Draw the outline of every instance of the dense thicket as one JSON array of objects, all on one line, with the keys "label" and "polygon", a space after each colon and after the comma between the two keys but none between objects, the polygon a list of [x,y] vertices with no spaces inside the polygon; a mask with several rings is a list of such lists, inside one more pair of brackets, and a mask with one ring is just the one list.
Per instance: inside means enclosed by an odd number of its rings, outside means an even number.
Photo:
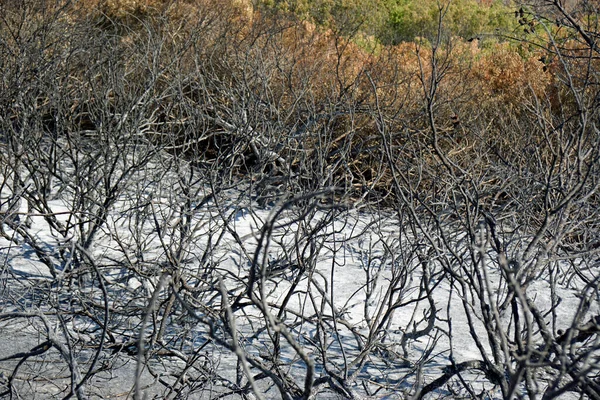
[{"label": "dense thicket", "polygon": [[[598,190],[600,179],[598,9],[594,2],[537,1],[530,4],[418,1],[188,1],[134,0],[70,1],[30,0],[0,3],[0,203],[2,330],[8,335],[20,328],[31,335],[31,346],[1,357],[3,396],[34,398],[41,387],[53,396],[87,398],[107,392],[101,381],[133,361],[130,395],[141,399],[145,388],[162,398],[237,396],[316,398],[332,391],[347,398],[381,395],[556,398],[569,393],[600,399],[599,371],[600,329],[597,256],[600,246]],[[55,369],[48,372],[36,365],[37,357],[51,358]]]}]

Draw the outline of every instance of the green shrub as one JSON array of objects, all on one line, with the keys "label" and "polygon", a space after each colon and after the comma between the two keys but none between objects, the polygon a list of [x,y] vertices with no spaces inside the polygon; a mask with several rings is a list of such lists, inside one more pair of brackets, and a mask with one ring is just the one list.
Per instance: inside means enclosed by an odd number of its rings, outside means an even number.
[{"label": "green shrub", "polygon": [[418,37],[432,38],[437,34],[441,11],[443,18],[443,23],[442,27],[444,35],[456,36],[468,39],[476,37],[486,37],[497,33],[510,31],[516,23],[512,9],[499,1],[488,4],[481,3],[476,0],[457,0],[450,2],[440,2],[436,0],[389,0],[385,3],[388,10],[388,20],[381,33],[381,39],[387,43],[398,43],[404,41],[411,41]]},{"label": "green shrub", "polygon": [[406,41],[412,41],[417,37],[433,38],[437,32],[441,6],[444,14],[443,23],[444,35],[456,36],[468,39],[475,37],[490,37],[499,32],[511,32],[518,24],[514,14],[514,9],[499,1],[483,3],[476,0],[458,0],[441,3],[437,0],[263,0],[259,0],[259,7],[264,10],[286,12],[299,18],[309,20],[320,26],[330,28],[343,35],[359,33],[374,37],[383,44],[395,44]]}]

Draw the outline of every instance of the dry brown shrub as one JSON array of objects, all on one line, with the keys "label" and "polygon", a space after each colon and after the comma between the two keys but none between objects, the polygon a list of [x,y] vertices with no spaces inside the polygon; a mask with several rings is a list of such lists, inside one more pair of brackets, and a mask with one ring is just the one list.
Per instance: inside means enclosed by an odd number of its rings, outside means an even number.
[{"label": "dry brown shrub", "polygon": [[323,96],[340,95],[339,91],[353,85],[369,60],[369,55],[349,39],[336,37],[332,31],[319,29],[308,23],[301,23],[285,31],[281,38],[281,46],[288,52],[295,63],[295,69],[299,80],[310,80],[310,84],[314,90],[314,95],[318,98],[323,98]]},{"label": "dry brown shrub", "polygon": [[146,23],[158,18],[167,19],[173,30],[180,30],[182,24],[192,28],[197,22],[206,19],[207,14],[215,13],[222,19],[235,23],[247,25],[251,23],[254,16],[253,4],[248,0],[110,0],[80,0],[74,3],[70,13],[75,14],[80,18],[85,17],[91,17],[95,19],[103,18],[115,22],[122,23],[132,28],[141,23]]},{"label": "dry brown shrub", "polygon": [[[248,0],[85,0],[76,4],[87,12],[87,17],[104,15],[130,28],[141,21],[153,29],[126,29],[120,38],[118,49],[127,55],[128,84],[144,87],[143,82],[148,76],[147,66],[157,66],[163,75],[156,88],[170,94],[162,96],[164,126],[183,126],[191,117],[185,108],[212,113],[214,109],[231,110],[232,98],[238,94],[269,105],[270,111],[263,116],[277,121],[282,143],[302,118],[316,122],[302,144],[309,157],[324,157],[324,163],[344,166],[335,171],[337,181],[349,187],[370,186],[385,193],[390,184],[390,175],[382,156],[382,132],[388,135],[394,150],[401,149],[407,153],[398,155],[398,163],[405,163],[423,147],[430,146],[433,133],[426,114],[426,90],[431,78],[433,51],[427,44],[403,43],[381,49],[377,54],[370,54],[352,40],[306,22],[283,20],[255,12]],[[509,126],[508,116],[519,118],[536,98],[554,97],[556,105],[564,104],[564,95],[556,88],[554,75],[560,72],[557,67],[539,61],[540,54],[524,57],[508,44],[498,44],[491,49],[481,49],[476,41],[468,42],[457,40],[448,48],[440,48],[435,56],[445,74],[437,87],[434,118],[441,148],[459,165],[468,165],[482,148],[474,146],[483,134],[493,137],[490,143],[499,148],[508,148],[520,140],[517,130],[504,129],[502,125]],[[185,106],[180,106],[169,87],[181,79]],[[294,145],[278,150],[293,166],[298,165]],[[218,84],[202,94],[197,83],[205,79],[204,71],[212,75],[207,78]],[[160,40],[159,60],[147,59],[157,55],[149,48],[155,43],[148,39]],[[433,163],[431,156],[420,155],[425,163]],[[254,126],[262,124],[260,115],[253,122]],[[204,129],[216,131],[221,128],[207,125]],[[323,140],[327,148],[317,155]],[[186,135],[174,142],[189,140]],[[149,34],[165,36],[149,38]],[[482,160],[480,171],[486,169]],[[174,128],[173,135],[181,134]]]},{"label": "dry brown shrub", "polygon": [[371,70],[373,81],[378,83],[377,88],[377,93],[383,103],[391,106],[394,104],[399,107],[414,106],[416,102],[420,102],[422,95],[422,89],[419,83],[420,72],[419,59],[416,50],[416,45],[412,43],[403,43],[392,47],[392,45],[379,55],[379,56],[371,65]]},{"label": "dry brown shrub", "polygon": [[484,96],[490,100],[511,103],[517,106],[526,92],[539,96],[545,92],[552,79],[552,75],[543,70],[544,64],[538,60],[540,56],[536,54],[525,58],[520,55],[515,49],[504,43],[495,45],[491,51],[487,51],[479,57],[473,68],[473,78],[477,80]]}]

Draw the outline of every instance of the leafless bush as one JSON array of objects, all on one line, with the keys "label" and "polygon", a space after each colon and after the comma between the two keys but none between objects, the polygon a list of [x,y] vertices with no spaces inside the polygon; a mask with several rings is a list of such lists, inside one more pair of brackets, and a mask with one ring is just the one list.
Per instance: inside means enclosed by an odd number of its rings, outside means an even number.
[{"label": "leafless bush", "polygon": [[[386,397],[555,398],[571,393],[599,398],[598,210],[597,51],[588,25],[557,3],[524,11],[546,31],[546,51],[554,58],[552,91],[529,85],[516,90],[524,101],[513,114],[482,106],[476,115],[462,115],[473,89],[458,80],[454,43],[447,38],[415,46],[411,65],[389,65],[397,49],[368,58],[346,37],[333,37],[300,23],[241,13],[234,3],[221,13],[210,1],[196,6],[197,20],[185,23],[170,5],[122,13],[106,7],[86,11],[62,2],[30,1],[0,6],[0,204],[2,333],[0,360],[2,394],[11,398],[120,396],[174,398],[281,398],[285,399]],[[559,25],[571,34],[566,37],[546,24],[555,14],[562,15]],[[6,340],[20,333],[25,338],[11,348]],[[323,53],[310,59],[310,48]]]},{"label": "leafless bush", "polygon": [[[596,210],[598,136],[592,120],[599,111],[593,102],[596,77],[594,47],[590,48],[583,62],[578,55],[557,46],[549,28],[550,50],[560,59],[559,86],[561,94],[552,99],[535,95],[523,114],[508,121],[507,134],[521,135],[512,149],[498,148],[475,127],[462,127],[465,136],[475,135],[477,152],[468,152],[471,158],[465,159],[462,151],[448,150],[449,138],[438,122],[438,113],[450,99],[443,98],[438,89],[448,70],[447,43],[433,43],[432,57],[422,59],[421,80],[425,96],[423,108],[430,125],[423,132],[422,157],[410,159],[419,173],[416,179],[396,163],[397,154],[391,147],[390,128],[377,108],[380,133],[388,149],[386,155],[394,176],[394,183],[400,206],[410,209],[411,223],[430,249],[429,258],[443,274],[449,290],[447,311],[435,326],[443,330],[450,347],[443,375],[418,389],[415,396],[422,397],[445,385],[451,390],[449,383],[454,379],[461,391],[474,398],[486,394],[493,387],[500,387],[503,398],[530,397],[554,398],[568,392],[577,392],[592,399],[598,396],[597,374],[598,330],[597,275],[589,269],[595,260]],[[468,327],[468,344],[478,351],[476,359],[462,360],[455,356],[458,314]],[[475,387],[472,380],[465,378],[466,371],[478,371],[488,385]],[[571,302],[572,314],[559,316],[561,302]],[[584,78],[580,73],[582,64],[588,68]],[[409,184],[416,181],[422,183],[411,190]],[[571,20],[573,30],[584,31]],[[565,281],[580,282],[574,286],[564,285]],[[562,112],[553,112],[557,101]],[[586,265],[584,274],[576,265]]]}]

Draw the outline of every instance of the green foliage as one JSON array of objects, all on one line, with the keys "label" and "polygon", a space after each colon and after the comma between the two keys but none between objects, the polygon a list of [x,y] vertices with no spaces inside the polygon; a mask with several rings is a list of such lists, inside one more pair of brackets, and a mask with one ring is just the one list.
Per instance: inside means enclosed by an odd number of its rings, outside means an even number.
[{"label": "green foliage", "polygon": [[514,9],[499,1],[484,3],[474,0],[454,0],[450,1],[426,0],[259,0],[259,8],[282,11],[310,21],[320,26],[331,28],[344,35],[360,33],[378,38],[380,43],[391,44],[413,40],[417,37],[431,38],[436,35],[441,11],[443,14],[443,31],[445,35],[457,36],[467,39],[494,34],[498,32],[510,32],[517,24],[514,15]]},{"label": "green foliage", "polygon": [[514,15],[511,9],[498,0],[489,5],[481,4],[475,0],[457,0],[449,2],[440,2],[436,0],[389,0],[387,4],[389,16],[385,41],[393,43],[404,41],[411,41],[418,37],[432,38],[437,34],[439,22],[441,13],[443,19],[442,28],[445,35],[457,36],[467,39],[495,33],[499,31],[505,32],[511,30],[515,24]]},{"label": "green foliage", "polygon": [[382,25],[386,23],[388,12],[386,8],[380,1],[376,0],[259,0],[258,4],[260,8],[273,9],[293,14],[299,18],[308,20],[320,26],[330,28],[342,34],[353,34],[360,31],[368,35],[373,35],[377,33]]}]

